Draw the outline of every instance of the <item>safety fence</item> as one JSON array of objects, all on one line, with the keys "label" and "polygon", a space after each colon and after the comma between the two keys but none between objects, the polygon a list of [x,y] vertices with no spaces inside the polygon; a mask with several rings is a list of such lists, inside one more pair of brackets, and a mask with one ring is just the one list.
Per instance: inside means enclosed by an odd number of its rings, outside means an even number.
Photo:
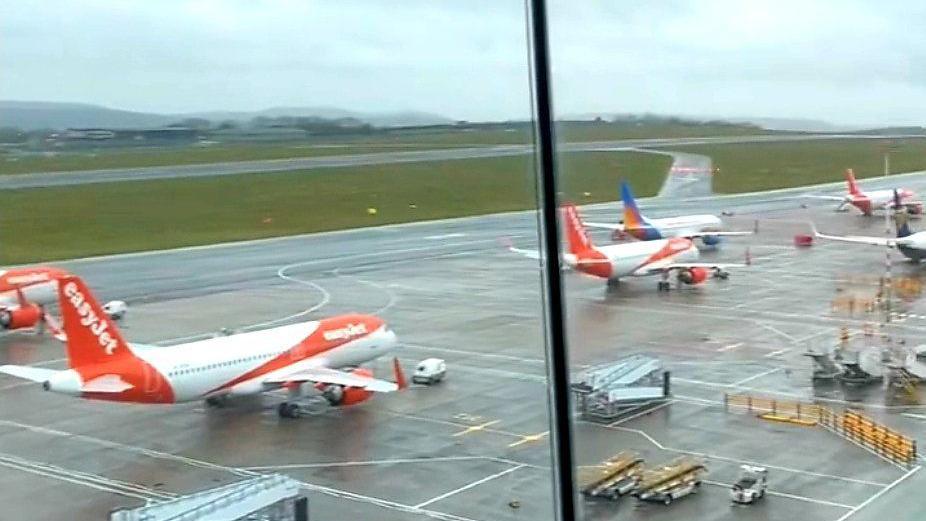
[{"label": "safety fence", "polygon": [[873,452],[888,461],[910,467],[917,462],[917,445],[915,440],[889,428],[855,411],[838,412],[820,405],[795,401],[779,400],[740,394],[724,394],[724,406],[727,411],[743,411],[757,414],[764,419],[784,421],[804,425],[816,425],[826,429]]}]

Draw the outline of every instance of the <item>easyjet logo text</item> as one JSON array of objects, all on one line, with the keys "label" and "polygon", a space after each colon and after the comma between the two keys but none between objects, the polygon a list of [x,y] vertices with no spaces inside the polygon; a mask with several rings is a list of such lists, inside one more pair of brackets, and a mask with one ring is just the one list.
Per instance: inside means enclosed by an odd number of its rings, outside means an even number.
[{"label": "easyjet logo text", "polygon": [[323,334],[323,338],[327,341],[343,340],[359,336],[367,333],[367,328],[365,324],[361,323],[357,324],[349,324],[342,328],[325,331]]},{"label": "easyjet logo text", "polygon": [[100,318],[74,282],[70,282],[65,285],[64,290],[65,295],[79,316],[81,325],[86,326],[96,338],[99,344],[105,351],[107,355],[112,355],[117,346],[117,341],[107,330],[109,326],[108,322]]}]

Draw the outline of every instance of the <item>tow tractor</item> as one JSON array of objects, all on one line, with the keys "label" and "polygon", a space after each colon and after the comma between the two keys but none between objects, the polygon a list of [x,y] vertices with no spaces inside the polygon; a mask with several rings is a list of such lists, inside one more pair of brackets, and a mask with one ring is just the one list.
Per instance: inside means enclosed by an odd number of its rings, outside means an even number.
[{"label": "tow tractor", "polygon": [[696,492],[700,488],[702,476],[707,470],[702,461],[696,458],[683,456],[661,467],[643,472],[637,487],[633,494],[640,500],[659,502],[669,505],[672,501]]},{"label": "tow tractor", "polygon": [[747,465],[741,465],[742,472],[738,481],[732,485],[731,492],[731,498],[734,503],[745,504],[750,504],[764,497],[767,487],[767,479],[768,473],[767,468]]}]

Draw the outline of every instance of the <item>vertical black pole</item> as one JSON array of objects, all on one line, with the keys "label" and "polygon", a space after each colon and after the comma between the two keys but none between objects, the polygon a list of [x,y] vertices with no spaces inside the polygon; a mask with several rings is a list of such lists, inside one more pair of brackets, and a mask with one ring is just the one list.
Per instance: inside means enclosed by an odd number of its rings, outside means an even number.
[{"label": "vertical black pole", "polygon": [[545,0],[527,0],[529,30],[531,75],[533,99],[537,188],[539,210],[538,219],[542,257],[546,350],[550,415],[550,434],[556,519],[560,521],[573,521],[577,519],[576,502],[573,485],[574,463],[572,436],[572,423],[562,278],[560,268],[561,264],[557,197],[555,144],[551,95],[547,20]]}]

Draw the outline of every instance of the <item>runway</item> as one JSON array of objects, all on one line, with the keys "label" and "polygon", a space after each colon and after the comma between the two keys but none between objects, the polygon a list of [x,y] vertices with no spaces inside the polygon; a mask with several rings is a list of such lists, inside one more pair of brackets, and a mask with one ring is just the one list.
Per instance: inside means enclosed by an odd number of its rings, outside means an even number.
[{"label": "runway", "polygon": [[[125,181],[214,176],[250,173],[266,173],[301,170],[382,164],[469,159],[531,154],[533,150],[533,145],[500,145],[492,146],[413,151],[395,151],[363,154],[202,164],[58,172],[48,172],[0,176],[0,189],[19,189]],[[631,148],[681,145],[787,141],[844,138],[849,137],[857,139],[883,137],[858,135],[828,135],[767,135],[736,137],[653,139],[641,139],[579,143],[567,143],[560,145],[560,152],[603,151]]]},{"label": "runway", "polygon": [[[289,422],[276,418],[273,396],[237,402],[224,409],[206,409],[200,404],[148,407],[75,400],[8,377],[0,377],[0,497],[10,516],[27,519],[101,519],[109,510],[228,483],[254,473],[282,472],[304,482],[313,519],[439,519],[461,521],[550,519],[551,507],[539,276],[536,263],[508,253],[498,239],[505,236],[524,248],[536,243],[535,215],[522,212],[195,248],[107,257],[60,263],[85,278],[103,299],[122,298],[132,306],[123,330],[131,341],[167,344],[228,328],[241,329],[353,311],[380,313],[399,334],[405,366],[432,355],[447,359],[449,376],[443,384],[375,397],[359,406]],[[658,410],[607,425],[576,421],[577,457],[580,465],[594,465],[621,449],[637,450],[653,465],[687,453],[704,457],[711,474],[700,493],[671,505],[586,502],[585,519],[659,520],[663,519],[861,521],[901,518],[926,506],[918,491],[926,484],[923,472],[894,466],[821,430],[767,423],[750,416],[725,413],[719,405],[722,393],[729,390],[861,404],[875,417],[923,440],[923,405],[895,406],[878,387],[847,393],[846,389],[811,387],[805,346],[831,341],[841,324],[859,325],[862,320],[833,314],[830,304],[844,275],[881,273],[884,250],[822,243],[803,251],[790,246],[793,234],[807,232],[807,218],[833,233],[882,234],[884,221],[831,212],[831,203],[796,198],[797,191],[731,197],[694,197],[683,204],[669,196],[642,201],[649,213],[734,210],[729,227],[749,230],[759,218],[761,233],[702,254],[704,258],[740,262],[748,245],[755,264],[730,278],[666,295],[655,293],[655,278],[631,279],[609,292],[600,281],[567,274],[567,299],[572,363],[576,369],[640,351],[659,356],[674,375],[674,401]],[[0,337],[0,362],[63,368],[61,347],[54,341],[27,333]],[[730,507],[727,488],[743,462],[769,467],[771,495],[755,507]],[[863,181],[863,187],[886,186],[901,178],[911,189],[926,190],[926,175]],[[896,333],[912,340],[926,332],[926,321],[910,318],[896,324]],[[608,203],[582,209],[588,220],[618,220],[617,206]],[[897,262],[894,276],[921,277],[920,267]],[[910,316],[926,316],[926,306],[918,299],[908,303]],[[695,175],[685,186],[709,183],[709,170]],[[374,366],[377,374],[389,374],[386,360]]]}]

